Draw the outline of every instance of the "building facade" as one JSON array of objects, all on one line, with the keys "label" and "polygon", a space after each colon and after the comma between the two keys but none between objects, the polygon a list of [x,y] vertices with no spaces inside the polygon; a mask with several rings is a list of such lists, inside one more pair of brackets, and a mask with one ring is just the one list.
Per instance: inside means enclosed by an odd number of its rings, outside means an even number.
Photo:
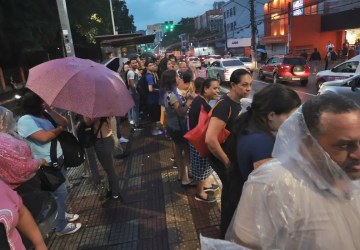
[{"label": "building facade", "polygon": [[212,9],[214,10],[209,10],[207,11],[203,14],[195,18],[195,29],[199,30],[202,29],[207,29],[211,32],[222,32],[223,28],[222,26],[223,22],[222,10],[220,9]]},{"label": "building facade", "polygon": [[164,24],[162,23],[158,23],[156,24],[148,25],[146,30],[146,34],[149,35],[155,34],[155,39],[154,44],[156,45],[160,43],[161,42],[165,32],[164,28]]},{"label": "building facade", "polygon": [[[251,37],[250,12],[248,1],[240,0],[230,0],[223,5],[223,11],[224,27],[226,35],[227,41],[227,45],[228,51],[232,52],[235,55],[243,55],[248,56],[250,55]],[[260,0],[254,1],[255,13],[255,19],[257,27],[257,43],[259,43],[264,35],[264,25],[263,21],[264,11],[264,4],[269,0]]]},{"label": "building facade", "polygon": [[316,47],[321,54],[323,58],[326,54],[326,44],[330,42],[335,45],[335,50],[340,54],[346,38],[351,45],[360,34],[359,8],[360,6],[358,0],[327,1],[321,0],[270,0],[264,7],[264,19],[265,23],[264,27],[265,35],[263,39],[269,57],[275,54],[284,54],[290,52],[294,54],[299,54],[305,51],[310,54]]}]

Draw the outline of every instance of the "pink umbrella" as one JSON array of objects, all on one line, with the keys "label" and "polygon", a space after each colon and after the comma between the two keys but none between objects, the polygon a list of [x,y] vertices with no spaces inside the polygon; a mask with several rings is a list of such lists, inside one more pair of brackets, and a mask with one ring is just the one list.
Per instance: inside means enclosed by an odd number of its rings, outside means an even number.
[{"label": "pink umbrella", "polygon": [[41,97],[47,103],[52,106],[74,112],[91,118],[113,116],[124,116],[130,108],[134,106],[134,102],[122,79],[114,72],[102,65],[95,62],[74,57],[66,57],[68,58],[57,59],[46,62],[30,69],[26,87],[30,89]]}]

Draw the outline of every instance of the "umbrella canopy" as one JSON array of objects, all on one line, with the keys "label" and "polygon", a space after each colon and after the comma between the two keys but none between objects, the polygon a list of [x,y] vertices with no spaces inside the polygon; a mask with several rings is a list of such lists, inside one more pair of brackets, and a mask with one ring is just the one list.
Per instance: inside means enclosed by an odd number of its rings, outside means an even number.
[{"label": "umbrella canopy", "polygon": [[130,108],[134,106],[134,102],[122,79],[114,72],[102,65],[89,60],[82,59],[74,57],[69,57],[61,59],[57,59],[46,62],[30,69],[26,87],[30,89],[41,97],[47,103],[52,106],[74,112],[91,118],[113,116],[124,116]]}]

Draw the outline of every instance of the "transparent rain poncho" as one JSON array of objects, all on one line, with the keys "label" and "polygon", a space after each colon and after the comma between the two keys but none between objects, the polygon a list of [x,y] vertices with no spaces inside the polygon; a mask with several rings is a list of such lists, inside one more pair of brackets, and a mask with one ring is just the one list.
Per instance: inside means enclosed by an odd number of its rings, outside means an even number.
[{"label": "transparent rain poncho", "polygon": [[37,166],[37,161],[32,157],[32,153],[26,142],[22,141],[16,134],[16,122],[13,116],[12,112],[3,107],[0,106],[0,179],[2,180],[11,187],[14,188],[26,181],[36,174]]},{"label": "transparent rain poncho", "polygon": [[301,109],[299,107],[280,128],[277,135],[273,153],[273,159],[252,172],[244,186],[242,196],[226,235],[226,239],[250,247],[259,249],[360,249],[360,190],[359,181],[351,181],[347,175],[330,157],[322,148],[310,133],[305,123]]}]

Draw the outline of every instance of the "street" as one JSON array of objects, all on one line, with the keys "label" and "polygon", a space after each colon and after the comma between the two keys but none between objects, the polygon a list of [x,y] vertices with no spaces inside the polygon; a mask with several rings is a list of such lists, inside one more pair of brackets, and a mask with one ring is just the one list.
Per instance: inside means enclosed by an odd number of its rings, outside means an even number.
[{"label": "street", "polygon": [[[315,75],[311,74],[309,78],[309,80],[308,84],[304,87],[299,84],[301,83],[293,82],[285,82],[281,83],[291,88],[297,92],[302,101],[303,102],[304,102],[310,98],[311,96],[315,96],[317,93],[315,85],[316,80],[315,79]],[[273,83],[271,79],[266,79],[263,81],[258,79],[257,72],[253,72],[253,89],[250,98],[252,98],[253,94],[257,92],[266,86]],[[206,78],[206,68],[202,67],[200,71],[199,72],[199,76]],[[223,88],[226,89],[226,87]]]}]

